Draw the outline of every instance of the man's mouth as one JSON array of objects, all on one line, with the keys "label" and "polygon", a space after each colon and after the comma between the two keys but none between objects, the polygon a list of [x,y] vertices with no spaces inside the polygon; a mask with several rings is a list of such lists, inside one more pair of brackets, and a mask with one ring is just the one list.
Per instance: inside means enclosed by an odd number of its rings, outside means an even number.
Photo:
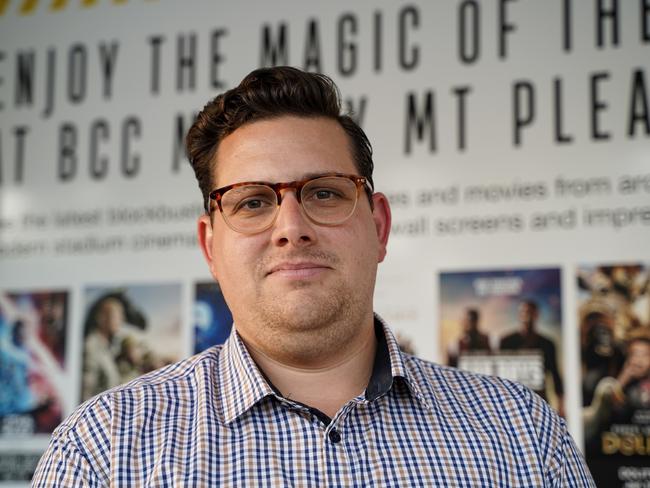
[{"label": "man's mouth", "polygon": [[267,276],[271,275],[281,277],[301,279],[314,277],[331,268],[331,267],[323,263],[307,261],[302,261],[298,262],[285,262],[279,263],[270,268],[267,274]]}]

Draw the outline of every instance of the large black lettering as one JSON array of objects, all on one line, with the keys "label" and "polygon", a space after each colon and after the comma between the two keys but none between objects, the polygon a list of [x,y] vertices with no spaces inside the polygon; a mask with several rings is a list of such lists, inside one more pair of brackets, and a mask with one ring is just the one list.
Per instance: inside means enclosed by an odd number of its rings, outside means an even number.
[{"label": "large black lettering", "polygon": [[[25,148],[25,139],[28,132],[28,126],[19,126],[14,128],[13,132],[15,141],[14,142],[15,151],[14,152],[14,176],[13,181],[16,183],[22,183],[24,176]],[[0,187],[4,182],[3,169],[4,165],[3,162],[2,137],[2,133],[0,130]]]},{"label": "large black lettering", "polygon": [[504,59],[507,57],[507,44],[506,39],[508,35],[516,30],[515,24],[508,22],[507,9],[507,4],[517,0],[499,0],[499,48],[498,52],[499,58]]},{"label": "large black lettering", "polygon": [[77,128],[71,123],[63,123],[59,129],[59,143],[58,166],[58,178],[62,181],[69,181],[75,177],[77,171],[78,161],[76,152],[77,148]]},{"label": "large black lettering", "polygon": [[630,138],[635,136],[637,128],[640,124],[646,135],[650,135],[650,114],[647,89],[643,70],[638,69],[633,72],[632,80],[632,84],[628,122],[628,128],[627,133]]},{"label": "large black lettering", "polygon": [[357,47],[356,42],[350,39],[356,37],[358,26],[356,15],[349,13],[341,16],[338,21],[337,32],[338,45],[337,54],[337,61],[338,71],[345,76],[350,76],[356,71],[357,65]]},{"label": "large black lettering", "polygon": [[642,43],[646,43],[650,42],[650,0],[640,0],[640,8],[641,12],[640,17],[640,34]]},{"label": "large black lettering", "polygon": [[554,116],[554,125],[555,143],[562,144],[571,143],[574,137],[563,132],[563,106],[564,108],[562,93],[562,80],[556,77],[553,81]]},{"label": "large black lettering", "polygon": [[572,9],[571,0],[563,0],[563,37],[563,51],[570,52],[572,48]]},{"label": "large black lettering", "polygon": [[68,98],[73,103],[80,103],[85,99],[87,82],[87,53],[85,47],[81,44],[75,44],[70,49],[68,59]]},{"label": "large black lettering", "polygon": [[420,24],[419,10],[414,6],[406,6],[401,9],[399,14],[398,31],[399,42],[398,51],[399,65],[405,70],[412,70],[416,68],[419,62],[419,46],[415,45],[410,45],[408,41],[408,32],[409,28],[418,28]]},{"label": "large black lettering", "polygon": [[452,89],[452,93],[457,97],[457,119],[458,123],[457,128],[457,146],[460,151],[464,151],[466,147],[466,142],[467,138],[466,135],[467,131],[466,126],[466,96],[472,91],[470,86],[460,86]]},{"label": "large black lettering", "polygon": [[227,30],[222,28],[223,29],[217,29],[213,31],[211,36],[210,65],[210,84],[213,89],[221,90],[226,86],[225,82],[219,78],[219,67],[225,60],[225,58],[221,52],[220,45],[221,38],[227,34]]},{"label": "large black lettering", "polygon": [[532,83],[528,81],[518,81],[513,84],[513,143],[516,147],[521,145],[523,136],[522,137],[523,130],[533,122],[535,117],[535,89]]},{"label": "large black lettering", "polygon": [[109,137],[109,126],[105,119],[98,119],[91,124],[90,131],[89,154],[90,175],[93,179],[98,180],[105,178],[108,171],[108,157],[99,155],[99,147],[100,141],[107,141]]},{"label": "large black lettering", "polygon": [[196,86],[196,67],[197,45],[195,32],[187,35],[179,35],[177,39],[177,70],[176,89],[180,92],[186,89],[195,90]]},{"label": "large black lettering", "polygon": [[140,139],[142,130],[140,120],[133,116],[131,116],[124,120],[122,127],[122,138],[121,163],[122,173],[128,177],[133,177],[137,175],[140,169],[141,160],[140,155],[131,151],[131,143],[132,139]]},{"label": "large black lettering", "polygon": [[285,22],[281,22],[278,27],[278,32],[276,37],[273,36],[272,28],[269,24],[265,24],[262,28],[262,40],[260,62],[260,67],[269,67],[281,65],[289,65],[288,42],[287,26]]},{"label": "large black lettering", "polygon": [[14,183],[22,183],[24,179],[25,155],[26,142],[25,140],[29,129],[25,126],[19,126],[14,129],[15,147],[14,170]]},{"label": "large black lettering", "polygon": [[47,81],[45,84],[45,103],[42,115],[45,118],[50,117],[53,113],[55,101],[56,69],[56,52],[53,48],[48,50],[47,55],[47,65],[46,63]]},{"label": "large black lettering", "polygon": [[[596,32],[597,35],[596,42],[598,48],[603,48],[605,45],[605,36],[606,24],[609,23],[610,31],[610,41],[613,46],[618,46],[619,42],[619,4],[618,0],[598,0],[596,6],[596,21],[597,25]],[[606,1],[610,3],[609,9],[605,5]]]},{"label": "large black lettering", "polygon": [[[404,149],[406,154],[411,154],[414,136],[420,143],[428,135],[430,152],[436,152],[436,127],[434,115],[434,93],[431,91],[426,91],[424,95],[423,109],[418,108],[417,94],[413,92],[409,92],[406,99],[405,144]],[[426,128],[429,131],[425,132]]]},{"label": "large black lettering", "polygon": [[33,49],[29,51],[21,52],[17,53],[16,62],[15,100],[15,106],[18,107],[25,105],[31,106],[33,103],[33,85],[35,62],[35,53]]},{"label": "large black lettering", "polygon": [[310,71],[321,72],[321,53],[320,36],[318,22],[316,19],[310,19],[307,25],[306,39],[305,43],[303,67],[306,71]]},{"label": "large black lettering", "polygon": [[466,64],[474,63],[478,60],[480,53],[480,4],[475,0],[465,0],[459,4],[458,20],[459,22],[458,31],[459,35],[458,44],[458,54],[461,61]]},{"label": "large black lettering", "polygon": [[[0,50],[0,66],[6,57],[5,52]],[[4,103],[2,99],[0,97],[0,110],[1,112],[4,108]],[[4,83],[4,79],[1,75],[0,78],[0,86],[1,88]],[[1,177],[0,180],[1,182]]]},{"label": "large black lettering", "polygon": [[608,72],[599,72],[592,74],[590,80],[591,119],[591,137],[595,140],[606,140],[610,138],[610,133],[602,130],[599,121],[599,113],[607,109],[608,105],[605,101],[601,100],[599,96],[599,85],[604,81],[608,80],[610,76]]},{"label": "large black lettering", "polygon": [[161,58],[161,46],[165,39],[163,35],[157,35],[149,37],[149,42],[151,49],[151,61],[150,84],[150,88],[151,94],[156,95],[160,93]]},{"label": "large black lettering", "polygon": [[373,27],[374,25],[373,34],[374,48],[373,67],[375,72],[379,72],[382,70],[383,50],[383,17],[381,11],[375,11],[373,18]]},{"label": "large black lettering", "polygon": [[186,124],[185,117],[181,114],[177,114],[175,118],[174,128],[172,153],[171,169],[173,173],[177,173],[180,171],[181,165],[185,163],[187,157],[185,147],[185,137],[189,128],[195,119],[197,114],[192,114]]},{"label": "large black lettering", "polygon": [[102,95],[104,99],[110,99],[112,95],[112,86],[119,46],[119,44],[115,41],[109,44],[100,43],[99,48],[99,59],[102,76],[103,86]]}]

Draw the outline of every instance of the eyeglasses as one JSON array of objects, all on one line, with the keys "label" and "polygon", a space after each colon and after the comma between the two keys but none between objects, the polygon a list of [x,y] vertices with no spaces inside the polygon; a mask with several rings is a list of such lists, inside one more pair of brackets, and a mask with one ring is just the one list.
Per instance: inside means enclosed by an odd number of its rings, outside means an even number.
[{"label": "eyeglasses", "polygon": [[316,224],[334,226],[342,224],[354,213],[361,190],[365,190],[370,200],[373,190],[365,177],[336,173],[328,173],[298,181],[274,183],[260,182],[245,182],[229,185],[212,191],[209,195],[209,201],[215,201],[227,225],[236,232],[247,234],[259,233],[271,227],[278,214],[284,190],[295,189],[297,199],[307,217]]}]

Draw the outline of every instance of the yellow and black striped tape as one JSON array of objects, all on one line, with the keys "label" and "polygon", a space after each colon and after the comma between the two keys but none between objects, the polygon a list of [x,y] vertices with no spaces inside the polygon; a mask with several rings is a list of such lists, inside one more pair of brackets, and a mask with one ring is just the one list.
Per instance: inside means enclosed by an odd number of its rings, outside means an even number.
[{"label": "yellow and black striped tape", "polygon": [[[101,0],[80,0],[73,2],[66,0],[51,0],[42,2],[38,0],[21,0],[15,3],[18,5],[16,13],[20,15],[30,15],[36,12],[40,8],[46,8],[50,11],[54,12],[58,12],[74,6],[85,8],[93,7],[99,4]],[[0,16],[3,16],[9,12],[12,0],[0,0]],[[110,0],[110,3],[119,5],[128,3],[129,0]]]}]

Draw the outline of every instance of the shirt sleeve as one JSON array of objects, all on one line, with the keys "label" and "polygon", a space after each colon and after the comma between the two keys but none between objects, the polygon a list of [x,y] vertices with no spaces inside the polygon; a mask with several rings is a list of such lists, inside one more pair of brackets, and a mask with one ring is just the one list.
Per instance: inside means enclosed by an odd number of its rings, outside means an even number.
[{"label": "shirt sleeve", "polygon": [[87,487],[92,488],[102,486],[87,459],[72,441],[62,439],[58,437],[53,437],[46,451],[39,462],[32,480],[32,487],[35,488],[56,486],[68,488]]},{"label": "shirt sleeve", "polygon": [[564,427],[564,434],[561,448],[559,449],[558,456],[559,471],[556,482],[551,486],[562,487],[591,487],[595,488],[595,484],[582,455],[578,450],[573,440]]},{"label": "shirt sleeve", "polygon": [[566,427],[566,423],[546,402],[533,392],[527,391],[531,413],[537,430],[543,463],[546,486],[557,488],[595,488],[595,484],[582,455],[577,448]]}]

